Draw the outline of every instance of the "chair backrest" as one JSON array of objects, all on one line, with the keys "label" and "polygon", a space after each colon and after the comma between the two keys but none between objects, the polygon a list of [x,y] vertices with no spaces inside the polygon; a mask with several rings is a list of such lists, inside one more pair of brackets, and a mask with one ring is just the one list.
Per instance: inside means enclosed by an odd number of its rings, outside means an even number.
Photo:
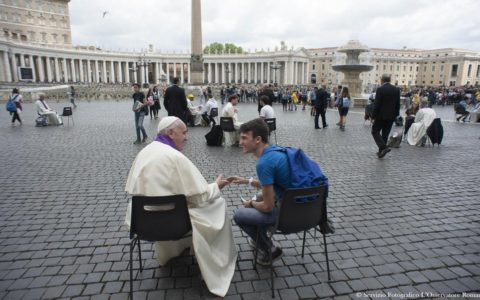
[{"label": "chair backrest", "polygon": [[[321,224],[326,218],[326,186],[316,186],[318,187],[288,189],[285,191],[283,199],[280,206],[277,223],[275,229],[285,234],[300,232],[313,228]],[[309,197],[307,201],[305,201],[305,197]]]},{"label": "chair backrest", "polygon": [[213,118],[218,116],[218,108],[211,108],[210,113],[210,117],[211,117]]},{"label": "chair backrest", "polygon": [[154,241],[161,241],[178,240],[191,230],[191,224],[185,195],[173,195],[171,196],[152,197],[140,196],[132,196],[132,202],[130,236],[132,239],[135,233],[141,240]]},{"label": "chair backrest", "polygon": [[229,117],[221,117],[220,120],[220,125],[223,131],[228,132],[234,132],[235,130],[233,120],[233,118]]},{"label": "chair backrest", "polygon": [[268,126],[269,130],[269,132],[275,131],[276,129],[276,118],[266,118],[268,119],[264,119],[264,120]]},{"label": "chair backrest", "polygon": [[73,107],[64,107],[63,110],[62,116],[69,116],[73,115],[72,108]]}]

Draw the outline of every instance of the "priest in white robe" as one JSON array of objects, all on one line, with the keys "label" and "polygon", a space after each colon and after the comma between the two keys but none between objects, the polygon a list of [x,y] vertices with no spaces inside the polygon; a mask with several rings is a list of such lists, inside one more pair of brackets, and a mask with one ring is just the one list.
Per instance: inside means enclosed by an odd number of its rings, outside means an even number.
[{"label": "priest in white robe", "polygon": [[233,120],[234,127],[236,131],[234,132],[224,132],[224,146],[230,146],[239,144],[239,137],[240,139],[239,129],[242,124],[238,119],[238,112],[237,105],[239,100],[238,95],[234,94],[229,97],[228,102],[225,106],[222,111],[221,117],[231,117]]},{"label": "priest in white robe", "polygon": [[416,114],[414,122],[407,132],[407,140],[410,145],[420,146],[424,143],[427,129],[432,123],[436,117],[436,113],[432,108],[428,108],[428,102],[422,101],[421,106],[422,107]]},{"label": "priest in white robe", "polygon": [[[234,273],[237,254],[230,221],[227,217],[227,209],[225,200],[221,197],[220,190],[229,183],[220,175],[214,183],[209,184],[190,160],[180,152],[184,147],[186,140],[187,127],[179,118],[170,116],[162,119],[158,126],[158,136],[155,140],[139,152],[130,170],[125,189],[130,195],[155,196],[164,196],[180,194],[186,195],[192,227],[192,235],[177,241],[155,242],[155,255],[160,265],[165,265],[170,259],[179,255],[187,248],[193,248],[201,273],[210,292],[219,296],[225,296],[228,290]],[[130,227],[131,204],[129,204],[125,222]]]}]

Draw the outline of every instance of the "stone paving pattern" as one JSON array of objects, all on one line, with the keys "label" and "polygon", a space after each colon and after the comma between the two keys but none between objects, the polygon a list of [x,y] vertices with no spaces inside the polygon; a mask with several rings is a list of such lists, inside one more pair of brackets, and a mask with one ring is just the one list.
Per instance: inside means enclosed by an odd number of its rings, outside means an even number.
[{"label": "stone paving pattern", "polygon": [[[332,279],[328,283],[322,240],[308,237],[305,258],[301,259],[301,239],[298,235],[277,236],[276,240],[284,249],[284,257],[274,265],[276,299],[379,299],[378,294],[458,293],[480,291],[480,154],[480,125],[443,122],[445,132],[444,143],[439,147],[427,148],[412,147],[403,142],[400,149],[394,149],[383,159],[377,159],[369,124],[364,124],[361,113],[350,112],[346,132],[336,129],[337,113],[332,110],[327,113],[329,129],[313,130],[313,119],[307,111],[283,112],[280,105],[273,105],[277,115],[277,136],[279,144],[300,147],[317,160],[330,180],[329,215],[335,224],[336,233],[327,237]],[[142,147],[133,145],[135,134],[130,101],[112,102],[80,102],[74,113],[75,126],[34,128],[35,109],[33,104],[26,104],[25,123],[22,127],[10,127],[7,112],[1,112],[0,191],[0,299],[127,299],[129,290],[128,254],[129,232],[122,226],[129,197],[124,191],[127,173],[135,156]],[[165,267],[160,268],[154,259],[151,244],[144,244],[143,253],[146,268],[143,273],[135,272],[134,299],[203,299],[218,298],[208,292],[200,277],[198,266],[188,257],[178,258]],[[241,148],[206,147],[204,137],[208,128],[191,128],[185,153],[198,167],[208,181],[213,181],[217,174],[255,176],[254,156],[242,154]],[[235,240],[238,247],[240,260],[226,299],[270,299],[268,269],[253,270],[252,255],[244,234],[234,225]],[[254,191],[243,186],[229,186],[222,191],[229,205],[229,216],[241,204],[240,197],[252,195]],[[256,116],[256,104],[240,104],[240,120],[247,120]],[[153,138],[157,121],[145,119],[146,130]],[[437,110],[451,119],[451,106]],[[59,110],[68,103],[50,103]]]}]

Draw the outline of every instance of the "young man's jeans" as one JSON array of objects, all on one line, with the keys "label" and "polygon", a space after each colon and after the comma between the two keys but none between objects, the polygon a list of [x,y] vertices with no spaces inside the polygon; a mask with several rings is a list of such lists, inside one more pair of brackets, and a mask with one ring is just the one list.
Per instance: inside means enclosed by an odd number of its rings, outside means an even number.
[{"label": "young man's jeans", "polygon": [[272,241],[268,238],[266,233],[268,228],[276,223],[277,215],[277,208],[268,213],[261,212],[254,208],[249,208],[241,207],[235,212],[234,217],[235,222],[243,231],[247,233],[250,238],[255,241],[257,237],[257,227],[259,231],[257,246],[260,250],[265,251],[272,247]]},{"label": "young man's jeans", "polygon": [[144,139],[147,135],[143,125],[145,114],[145,112],[141,111],[139,112],[135,112],[135,125],[136,129],[137,139],[139,142],[141,139],[140,132],[142,132]]}]

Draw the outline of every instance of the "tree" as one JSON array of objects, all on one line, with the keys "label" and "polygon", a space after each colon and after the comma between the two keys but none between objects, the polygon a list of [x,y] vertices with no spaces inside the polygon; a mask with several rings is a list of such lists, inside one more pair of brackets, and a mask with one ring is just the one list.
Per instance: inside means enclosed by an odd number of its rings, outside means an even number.
[{"label": "tree", "polygon": [[236,45],[231,43],[227,43],[223,44],[216,42],[213,43],[205,47],[203,51],[204,54],[231,53],[244,53],[242,47]]}]

